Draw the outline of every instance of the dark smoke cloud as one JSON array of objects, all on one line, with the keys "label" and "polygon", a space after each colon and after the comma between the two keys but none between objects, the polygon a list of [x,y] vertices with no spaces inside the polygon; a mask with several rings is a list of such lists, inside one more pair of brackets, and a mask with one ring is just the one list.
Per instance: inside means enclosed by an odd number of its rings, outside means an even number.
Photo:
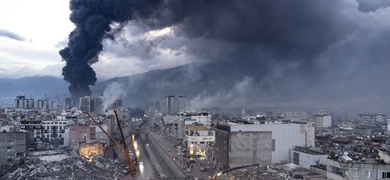
[{"label": "dark smoke cloud", "polygon": [[25,38],[15,33],[2,29],[0,29],[0,36],[9,37],[7,38],[13,39],[19,41],[25,41]]},{"label": "dark smoke cloud", "polygon": [[70,19],[77,27],[70,33],[69,38],[68,46],[63,49],[59,52],[64,61],[66,61],[66,65],[63,69],[63,73],[64,79],[70,83],[69,90],[74,98],[92,94],[89,85],[94,85],[97,79],[95,71],[92,69],[91,64],[98,62],[98,56],[103,48],[102,41],[106,38],[112,38],[116,32],[120,31],[121,25],[113,29],[111,26],[114,22],[121,24],[135,17],[142,17],[147,18],[150,14],[150,10],[154,9],[159,2],[151,0],[146,3],[142,1],[114,0],[70,0],[70,8],[71,12]]},{"label": "dark smoke cloud", "polygon": [[[372,95],[390,89],[386,83],[378,88],[366,88],[370,86],[375,86],[374,79],[384,82],[387,76],[386,69],[390,66],[387,59],[389,43],[385,39],[390,36],[389,26],[385,18],[389,13],[388,1],[374,1],[356,0],[339,1],[335,0],[325,1],[316,0],[298,1],[291,0],[274,1],[270,0],[248,1],[231,0],[225,1],[197,1],[169,1],[160,15],[160,24],[173,24],[176,29],[176,34],[191,39],[190,43],[184,44],[188,53],[196,55],[201,58],[220,65],[216,73],[223,73],[228,70],[231,80],[238,80],[247,77],[253,80],[250,89],[263,89],[258,94],[271,94],[273,99],[280,98],[286,100],[291,100],[309,97],[336,98],[342,94],[346,96],[364,91]],[[256,97],[256,93],[248,93],[247,96]]]},{"label": "dark smoke cloud", "polygon": [[[85,67],[96,61],[101,48],[102,38],[108,38],[124,45],[124,49],[105,48],[112,53],[117,53],[118,57],[137,56],[141,59],[152,59],[156,56],[163,56],[155,49],[163,49],[191,56],[197,62],[210,62],[209,70],[197,69],[188,72],[189,75],[207,73],[209,78],[218,77],[218,81],[224,89],[216,90],[213,102],[238,102],[244,104],[250,100],[255,101],[262,99],[295,100],[301,98],[321,97],[326,98],[337,97],[341,93],[349,95],[360,95],[364,92],[376,93],[390,89],[384,85],[377,89],[368,87],[375,86],[374,80],[385,81],[388,74],[389,41],[383,41],[390,36],[390,27],[385,19],[389,13],[388,1],[382,0],[327,0],[252,0],[248,1],[236,0],[193,0],[129,1],[123,0],[120,8],[114,8],[116,0],[108,4],[92,1],[87,6],[85,1],[70,1],[84,5],[79,8],[73,8],[71,20],[78,26],[71,34],[68,49],[78,52],[81,47],[88,47],[83,53]],[[143,39],[126,42],[127,36],[117,32],[124,30],[127,35],[136,36],[148,31],[165,28],[172,27],[173,33],[169,37],[156,40]],[[98,40],[97,50],[90,57],[84,58],[92,45],[85,46],[75,40],[91,41],[91,39],[84,40],[81,32],[96,31],[96,27],[103,27]],[[104,12],[100,21],[88,7],[92,5]],[[199,102],[214,94],[207,92],[205,96],[200,95],[195,99]],[[67,66],[84,67],[74,62],[69,63],[67,59]],[[112,11],[125,16],[118,20]],[[112,22],[118,22],[114,30],[110,29]],[[108,23],[103,25],[95,25],[96,21]],[[77,85],[80,77],[75,77]],[[242,96],[246,96],[246,101],[242,101]],[[93,14],[93,18],[85,14]],[[88,23],[94,25],[87,28]],[[71,52],[72,56],[79,54]]]}]

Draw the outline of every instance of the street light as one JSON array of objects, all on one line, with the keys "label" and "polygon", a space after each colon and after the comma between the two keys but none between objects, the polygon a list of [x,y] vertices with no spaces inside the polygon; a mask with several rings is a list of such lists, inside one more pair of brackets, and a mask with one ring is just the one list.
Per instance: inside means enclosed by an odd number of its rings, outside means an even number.
[{"label": "street light", "polygon": [[136,150],[136,155],[138,159],[139,157],[140,151],[138,150]]},{"label": "street light", "polygon": [[137,150],[138,149],[137,144],[137,142],[135,140],[133,144],[135,150]]}]

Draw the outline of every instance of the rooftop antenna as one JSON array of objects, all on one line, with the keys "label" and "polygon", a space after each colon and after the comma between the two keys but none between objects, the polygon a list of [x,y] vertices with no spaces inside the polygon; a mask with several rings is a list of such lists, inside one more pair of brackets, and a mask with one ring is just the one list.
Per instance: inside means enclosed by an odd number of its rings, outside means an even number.
[{"label": "rooftop antenna", "polygon": [[129,150],[125,140],[122,127],[118,117],[118,114],[116,110],[114,110],[116,120],[119,128],[124,146],[125,147],[122,147],[103,129],[100,125],[88,112],[83,112],[88,115],[92,120],[107,136],[122,153],[125,158],[126,158],[126,162],[129,168],[129,174],[123,178],[126,179],[134,179],[133,176],[136,172],[135,170],[133,161],[132,161],[128,152],[129,152]]}]

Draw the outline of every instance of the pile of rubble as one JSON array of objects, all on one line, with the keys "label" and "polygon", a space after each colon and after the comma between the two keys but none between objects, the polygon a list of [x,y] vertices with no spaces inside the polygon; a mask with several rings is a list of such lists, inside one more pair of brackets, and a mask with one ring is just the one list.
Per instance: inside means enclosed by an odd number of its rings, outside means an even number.
[{"label": "pile of rubble", "polygon": [[294,179],[290,177],[286,171],[284,171],[280,165],[258,165],[260,166],[255,166],[243,168],[236,169],[228,172],[229,173],[225,173],[217,174],[217,179],[220,180],[238,179],[257,180],[283,180]]},{"label": "pile of rubble", "polygon": [[1,179],[33,179],[31,180],[38,179],[48,180],[61,179],[91,179],[97,180],[116,179],[120,179],[126,175],[127,171],[126,166],[118,161],[103,157],[95,157],[92,162],[87,162],[87,161],[69,156],[56,162],[56,156],[63,156],[63,154],[57,154],[50,158],[46,157],[43,159],[51,159],[54,161],[46,160],[41,160],[39,157],[27,158],[23,160],[23,163],[18,162],[17,164],[2,167],[2,169],[6,169],[9,171],[2,171],[0,175]]}]

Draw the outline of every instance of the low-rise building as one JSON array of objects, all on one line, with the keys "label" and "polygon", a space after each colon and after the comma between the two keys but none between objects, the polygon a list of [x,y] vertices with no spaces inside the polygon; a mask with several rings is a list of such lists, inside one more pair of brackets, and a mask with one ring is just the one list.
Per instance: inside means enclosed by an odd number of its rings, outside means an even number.
[{"label": "low-rise building", "polygon": [[9,163],[13,162],[13,161],[23,157],[26,157],[28,151],[27,150],[27,133],[25,132],[0,132],[0,165]]},{"label": "low-rise building", "polygon": [[390,179],[390,151],[385,149],[379,149],[377,158],[368,158],[362,157],[356,154],[355,155],[347,152],[345,152],[341,155],[336,157],[330,155],[327,161],[327,178],[335,180],[365,180],[369,179],[371,180]]},{"label": "low-rise building", "polygon": [[332,119],[331,121],[331,116],[327,114],[320,114],[318,115],[314,115],[314,119],[316,128],[327,128],[331,127],[331,125]]},{"label": "low-rise building", "polygon": [[323,153],[320,149],[312,147],[308,147],[296,146],[291,152],[291,162],[301,167],[308,169],[313,165],[319,166],[321,164],[326,164],[328,156],[328,154]]}]

